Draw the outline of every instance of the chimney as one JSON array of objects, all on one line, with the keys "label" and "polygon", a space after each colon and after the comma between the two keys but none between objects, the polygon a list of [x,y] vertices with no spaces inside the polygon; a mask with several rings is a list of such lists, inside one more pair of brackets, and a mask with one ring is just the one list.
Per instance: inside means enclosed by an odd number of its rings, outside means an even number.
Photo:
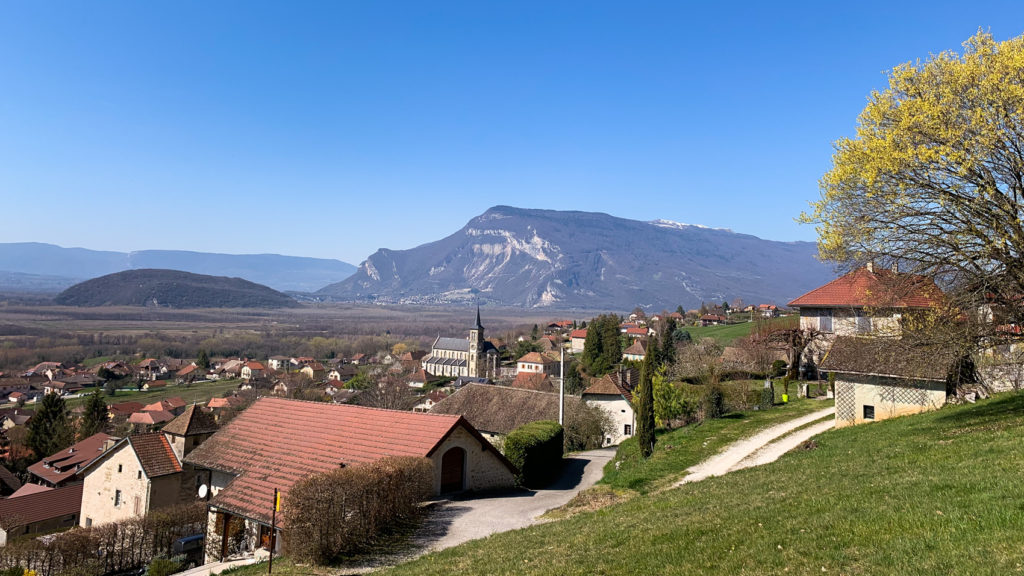
[{"label": "chimney", "polygon": [[873,267],[874,269],[873,263],[874,262],[870,261],[866,264],[866,268],[868,272],[872,273],[874,272]]}]

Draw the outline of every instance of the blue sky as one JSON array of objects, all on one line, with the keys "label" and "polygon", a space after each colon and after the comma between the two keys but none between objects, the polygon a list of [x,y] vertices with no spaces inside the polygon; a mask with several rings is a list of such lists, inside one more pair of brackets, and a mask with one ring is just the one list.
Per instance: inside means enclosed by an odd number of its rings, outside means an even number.
[{"label": "blue sky", "polygon": [[599,211],[640,220],[660,218],[719,227],[777,240],[814,240],[814,230],[792,220],[817,194],[817,180],[829,165],[832,141],[851,132],[871,90],[886,87],[885,72],[899,63],[955,48],[982,26],[1001,40],[1024,33],[1024,5],[1016,2],[853,3],[511,2],[0,2],[0,242],[35,241],[107,250],[182,249],[236,253],[271,253],[337,258],[357,264],[379,247],[403,249],[446,236],[492,205]]}]

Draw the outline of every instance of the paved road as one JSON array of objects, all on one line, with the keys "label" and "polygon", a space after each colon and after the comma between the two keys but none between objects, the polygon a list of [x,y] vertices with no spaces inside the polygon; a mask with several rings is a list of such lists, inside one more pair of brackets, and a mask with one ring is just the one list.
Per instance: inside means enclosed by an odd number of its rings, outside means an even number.
[{"label": "paved road", "polygon": [[616,448],[604,448],[576,454],[566,459],[564,473],[556,483],[544,489],[533,491],[521,491],[497,496],[447,501],[438,505],[428,520],[422,532],[427,535],[421,540],[427,551],[439,550],[497,533],[525,527],[538,522],[537,517],[549,510],[564,505],[579,492],[594,485],[603,476],[603,466],[615,456]]},{"label": "paved road", "polygon": [[[836,408],[831,407],[769,427],[747,438],[735,442],[727,447],[720,453],[688,469],[688,475],[676,483],[675,486],[702,480],[711,476],[719,476],[738,468],[741,463],[776,440],[799,428],[817,421],[834,414]],[[772,461],[782,454],[778,453],[775,457],[765,461]]]}]

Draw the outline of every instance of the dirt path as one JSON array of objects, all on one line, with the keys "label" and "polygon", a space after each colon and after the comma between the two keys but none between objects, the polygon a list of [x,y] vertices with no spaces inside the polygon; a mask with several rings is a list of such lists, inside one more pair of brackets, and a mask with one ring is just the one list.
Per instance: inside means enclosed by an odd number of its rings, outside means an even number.
[{"label": "dirt path", "polygon": [[[749,437],[733,443],[720,453],[688,469],[685,477],[673,485],[673,487],[702,480],[709,477],[723,475],[735,469],[744,461],[776,440],[797,429],[834,414],[836,408],[831,407],[767,428]],[[780,452],[772,458],[760,463],[765,463],[775,460],[789,449]],[[833,421],[829,420],[830,428]]]},{"label": "dirt path", "polygon": [[770,443],[746,458],[729,470],[733,471],[765,464],[773,462],[787,452],[796,448],[813,437],[834,427],[834,419],[829,419],[822,422],[816,423],[796,431]]}]

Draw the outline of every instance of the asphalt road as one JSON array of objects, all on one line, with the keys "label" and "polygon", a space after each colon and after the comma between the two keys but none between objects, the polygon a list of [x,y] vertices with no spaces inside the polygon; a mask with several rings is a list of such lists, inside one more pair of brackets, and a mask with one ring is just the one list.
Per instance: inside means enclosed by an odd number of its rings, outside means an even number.
[{"label": "asphalt road", "polygon": [[565,460],[563,475],[553,484],[547,488],[533,491],[518,491],[498,495],[443,501],[435,505],[417,539],[427,552],[439,550],[493,534],[525,527],[537,523],[537,517],[549,510],[564,505],[579,492],[594,485],[603,476],[603,466],[615,456],[616,448],[612,447],[574,454]]}]

